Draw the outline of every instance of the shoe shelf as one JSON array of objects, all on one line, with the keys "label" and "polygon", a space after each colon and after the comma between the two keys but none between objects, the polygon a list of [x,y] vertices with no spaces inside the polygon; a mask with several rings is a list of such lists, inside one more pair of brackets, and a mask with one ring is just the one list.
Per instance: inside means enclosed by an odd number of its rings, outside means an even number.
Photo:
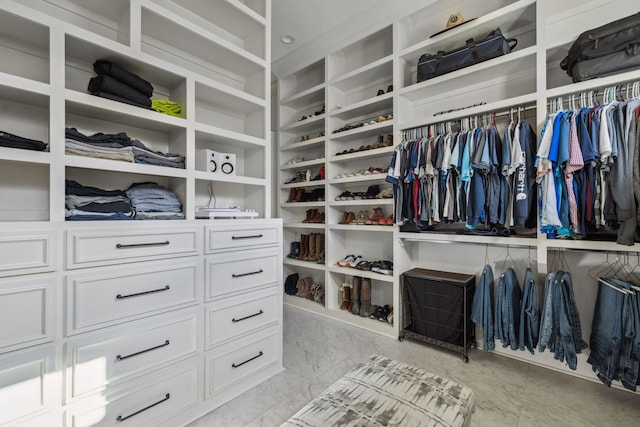
[{"label": "shoe shelf", "polygon": [[282,226],[285,228],[294,229],[325,229],[325,224],[321,223],[305,223],[299,222],[301,223],[288,223]]},{"label": "shoe shelf", "polygon": [[284,303],[295,307],[326,316],[328,315],[327,310],[323,305],[309,299],[293,295],[284,294]]},{"label": "shoe shelf", "polygon": [[341,91],[350,91],[356,88],[382,82],[388,82],[392,80],[393,70],[393,55],[389,55],[375,61],[367,64],[357,69],[340,76],[333,80],[328,82],[328,85]]},{"label": "shoe shelf", "polygon": [[285,256],[283,260],[284,265],[296,267],[300,267],[315,270],[320,270],[324,271],[325,267],[325,264],[319,264],[314,261],[306,261],[289,258]]},{"label": "shoe shelf", "polygon": [[316,159],[304,161],[297,162],[289,164],[285,164],[280,166],[280,170],[290,170],[305,169],[309,167],[324,165],[326,159],[322,158],[320,159]]},{"label": "shoe shelf", "polygon": [[337,207],[352,206],[364,206],[393,205],[393,198],[387,199],[362,199],[358,200],[336,201],[329,201],[328,205],[333,207],[333,206]]},{"label": "shoe shelf", "polygon": [[382,111],[391,111],[393,107],[393,93],[384,93],[386,94],[368,98],[341,108],[335,108],[329,113],[331,117],[339,118],[346,121],[357,116],[371,116]]},{"label": "shoe shelf", "polygon": [[394,150],[394,146],[389,146],[380,148],[367,150],[334,156],[329,158],[329,162],[334,163],[348,162],[353,161],[357,159],[365,159],[386,158],[391,159],[391,155]]},{"label": "shoe shelf", "polygon": [[[465,8],[459,9],[464,12],[464,18],[469,22],[434,37],[425,37],[429,32],[427,32],[420,37],[418,42],[409,46],[402,48],[399,53],[400,59],[408,63],[416,64],[420,55],[426,53],[435,54],[439,51],[448,51],[459,47],[466,39],[484,37],[497,28],[500,28],[505,37],[515,38],[522,33],[535,28],[536,16],[536,0],[523,0],[514,2],[491,12],[485,14],[481,12],[472,16],[472,9],[491,5],[471,5],[468,0]],[[444,14],[440,11],[435,15],[440,17],[437,28],[446,21],[452,10],[447,10]],[[494,0],[486,3],[498,3]],[[405,81],[405,86],[412,84]],[[477,19],[469,21],[472,17]],[[432,27],[429,31],[433,32]]]},{"label": "shoe shelf", "polygon": [[375,173],[377,174],[361,175],[357,175],[349,177],[329,179],[328,182],[330,184],[340,184],[353,183],[370,182],[385,181],[388,173]]},{"label": "shoe shelf", "polygon": [[325,114],[321,114],[319,115],[315,115],[303,120],[299,120],[284,126],[280,131],[293,131],[300,132],[309,131],[315,129],[324,129],[324,122]]},{"label": "shoe shelf", "polygon": [[[337,83],[344,80],[349,80],[359,75],[366,73],[369,69],[378,67],[382,63],[387,62],[391,63],[393,51],[393,30],[392,26],[388,26],[376,32],[370,34],[355,42],[333,53],[328,56],[328,69],[327,81],[331,84]],[[360,86],[357,83],[352,81],[346,86]],[[387,76],[391,76],[390,72]]]},{"label": "shoe shelf", "polygon": [[285,105],[289,101],[294,99],[302,94],[303,98],[307,92],[313,93],[320,90],[326,86],[325,71],[325,60],[323,58],[311,64],[288,75],[281,77],[279,83],[280,100],[284,101]]},{"label": "shoe shelf", "polygon": [[350,276],[357,276],[369,278],[373,280],[377,280],[386,283],[393,283],[394,279],[394,275],[387,275],[363,270],[359,270],[356,268],[346,267],[342,267],[335,264],[327,267],[328,271],[335,273],[342,274]]},{"label": "shoe shelf", "polygon": [[390,133],[395,123],[395,120],[387,120],[373,124],[366,125],[353,129],[345,131],[333,133],[330,134],[329,139],[339,141],[351,141],[366,137],[383,133]]},{"label": "shoe shelf", "polygon": [[280,146],[280,152],[286,151],[311,148],[318,146],[325,143],[326,138],[324,136],[318,137],[303,141],[296,142]]},{"label": "shoe shelf", "polygon": [[326,206],[324,201],[319,201],[317,202],[286,202],[280,203],[280,207],[283,208],[289,208],[293,207],[302,208],[307,208],[322,207]]},{"label": "shoe shelf", "polygon": [[387,322],[383,322],[378,320],[353,314],[349,310],[327,309],[328,312],[327,316],[335,319],[372,332],[395,339],[397,338],[394,331],[393,325]]},{"label": "shoe shelf", "polygon": [[318,181],[297,182],[299,183],[284,184],[279,187],[282,189],[286,189],[304,187],[315,187],[324,186],[325,184],[325,180],[316,180]]},{"label": "shoe shelf", "polygon": [[393,232],[393,226],[389,225],[362,225],[340,224],[332,224],[328,227],[333,230],[361,231],[380,232]]},{"label": "shoe shelf", "polygon": [[312,105],[324,103],[326,83],[322,83],[317,85],[280,101],[280,106],[284,106],[298,110]]}]

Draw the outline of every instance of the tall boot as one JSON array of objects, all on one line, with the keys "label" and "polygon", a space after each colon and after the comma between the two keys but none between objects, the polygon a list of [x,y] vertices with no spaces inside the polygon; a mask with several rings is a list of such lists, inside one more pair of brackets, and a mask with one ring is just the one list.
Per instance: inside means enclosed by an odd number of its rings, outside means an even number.
[{"label": "tall boot", "polygon": [[318,261],[322,252],[324,252],[324,239],[325,235],[322,233],[318,233],[316,236],[316,249],[315,253],[316,257],[315,257],[314,261]]},{"label": "tall boot", "polygon": [[353,276],[352,283],[352,307],[351,312],[355,315],[360,315],[360,297],[362,281],[362,278],[358,276]]},{"label": "tall boot", "polygon": [[343,287],[343,298],[340,307],[341,310],[351,310],[352,306],[351,292],[352,288],[346,284],[343,284],[342,289]]},{"label": "tall boot", "polygon": [[317,237],[320,233],[311,233],[309,237],[309,251],[307,257],[303,258],[307,261],[316,261],[317,259],[316,244]]},{"label": "tall boot", "polygon": [[378,307],[371,304],[371,291],[372,293],[371,284],[371,279],[367,278],[363,278],[360,291],[360,316],[365,317],[369,317]]},{"label": "tall boot", "polygon": [[309,248],[309,235],[303,234],[301,234],[301,246],[300,253],[298,257],[299,260],[303,260],[308,256]]}]

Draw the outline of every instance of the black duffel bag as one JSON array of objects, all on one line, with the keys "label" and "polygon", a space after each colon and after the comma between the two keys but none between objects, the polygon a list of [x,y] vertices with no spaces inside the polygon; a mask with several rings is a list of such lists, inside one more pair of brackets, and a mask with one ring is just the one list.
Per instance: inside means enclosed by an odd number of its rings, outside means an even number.
[{"label": "black duffel bag", "polygon": [[421,55],[418,62],[417,73],[417,83],[421,82],[450,72],[510,53],[517,44],[517,39],[505,39],[499,27],[483,39],[476,41],[472,38],[466,41],[465,45],[461,47],[447,52],[443,51],[439,51],[436,55],[426,54]]},{"label": "black duffel bag", "polygon": [[570,47],[568,54],[560,63],[560,67],[576,82],[626,71],[636,68],[640,68],[640,13],[635,14],[612,22],[600,27],[583,32]]}]

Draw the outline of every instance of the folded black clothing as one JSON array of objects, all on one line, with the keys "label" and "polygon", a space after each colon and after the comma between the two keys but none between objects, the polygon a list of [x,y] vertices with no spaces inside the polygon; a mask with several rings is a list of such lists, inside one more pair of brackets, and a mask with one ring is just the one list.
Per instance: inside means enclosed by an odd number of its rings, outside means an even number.
[{"label": "folded black clothing", "polygon": [[29,139],[22,137],[8,133],[9,132],[0,131],[0,146],[6,147],[13,148],[25,149],[35,151],[45,151],[48,145],[43,142],[38,140]]},{"label": "folded black clothing", "polygon": [[116,134],[107,134],[99,132],[92,135],[84,135],[75,128],[65,128],[65,138],[98,146],[106,146],[114,148],[132,146],[132,139],[124,132],[120,132]]},{"label": "folded black clothing", "polygon": [[112,202],[100,202],[102,203],[95,202],[83,205],[77,209],[79,209],[88,212],[109,213],[120,212],[126,213],[131,212],[132,208],[130,201],[116,201]]},{"label": "folded black clothing", "polygon": [[87,196],[96,196],[101,197],[118,196],[122,196],[126,197],[126,193],[121,190],[106,190],[94,187],[84,186],[75,181],[71,180],[66,180],[65,184],[66,188],[64,193],[68,195]]},{"label": "folded black clothing", "polygon": [[94,71],[99,75],[107,75],[123,83],[150,98],[152,96],[154,88],[150,83],[133,73],[124,69],[118,65],[108,60],[97,60],[93,65]]},{"label": "folded black clothing", "polygon": [[96,77],[91,78],[88,87],[88,91],[92,94],[97,95],[101,93],[106,93],[135,103],[150,109],[152,104],[150,98],[137,90],[107,75],[101,75]]},{"label": "folded black clothing", "polygon": [[111,94],[104,92],[100,92],[93,94],[95,95],[103,98],[108,99],[119,102],[124,103],[141,108],[147,109],[151,109],[148,107],[144,104],[140,104],[134,101]]}]

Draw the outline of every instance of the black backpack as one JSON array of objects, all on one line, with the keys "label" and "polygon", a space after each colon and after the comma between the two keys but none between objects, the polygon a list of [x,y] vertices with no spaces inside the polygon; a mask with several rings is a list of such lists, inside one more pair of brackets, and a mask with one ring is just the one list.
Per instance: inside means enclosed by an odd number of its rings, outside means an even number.
[{"label": "black backpack", "polygon": [[576,82],[617,73],[640,67],[640,12],[633,15],[611,22],[600,27],[583,32],[577,39],[570,48],[567,56],[561,61],[560,66]]}]

